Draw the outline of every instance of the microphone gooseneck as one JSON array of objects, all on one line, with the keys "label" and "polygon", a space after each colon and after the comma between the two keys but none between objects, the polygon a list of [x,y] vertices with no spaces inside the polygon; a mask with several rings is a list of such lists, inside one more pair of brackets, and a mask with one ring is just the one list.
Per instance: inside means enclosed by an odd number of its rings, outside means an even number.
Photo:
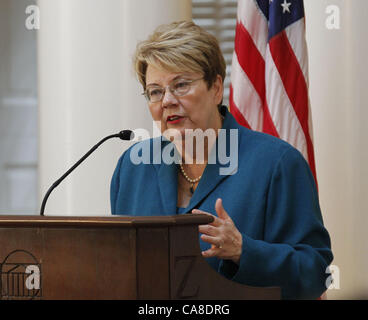
[{"label": "microphone gooseneck", "polygon": [[110,135],[104,138],[94,146],[79,160],[62,176],[56,181],[51,186],[46,193],[43,199],[40,211],[40,215],[44,217],[44,212],[46,203],[48,198],[51,193],[69,174],[75,169],[92,153],[103,143],[108,140],[112,138],[119,138],[122,140],[130,140],[134,138],[134,134],[133,131],[129,130],[123,130],[116,134]]}]

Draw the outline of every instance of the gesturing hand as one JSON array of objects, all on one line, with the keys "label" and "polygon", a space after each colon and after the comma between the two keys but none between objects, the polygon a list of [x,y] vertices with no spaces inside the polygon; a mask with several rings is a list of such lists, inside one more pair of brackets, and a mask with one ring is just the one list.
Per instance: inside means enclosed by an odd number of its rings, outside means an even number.
[{"label": "gesturing hand", "polygon": [[201,253],[205,257],[213,257],[215,256],[222,259],[227,259],[239,264],[242,248],[242,236],[229,216],[223,207],[222,203],[222,199],[217,199],[215,206],[215,209],[218,217],[204,211],[196,209],[191,210],[193,214],[206,214],[210,215],[215,219],[212,223],[205,225],[200,225],[199,230],[202,234],[201,239],[206,242],[211,244],[211,248]]}]

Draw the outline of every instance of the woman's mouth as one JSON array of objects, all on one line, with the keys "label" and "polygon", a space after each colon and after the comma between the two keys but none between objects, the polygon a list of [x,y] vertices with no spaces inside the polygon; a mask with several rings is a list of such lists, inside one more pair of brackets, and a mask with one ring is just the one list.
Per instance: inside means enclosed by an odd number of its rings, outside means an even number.
[{"label": "woman's mouth", "polygon": [[173,124],[177,124],[178,123],[185,118],[177,115],[171,115],[173,116],[168,116],[167,119],[167,123]]}]

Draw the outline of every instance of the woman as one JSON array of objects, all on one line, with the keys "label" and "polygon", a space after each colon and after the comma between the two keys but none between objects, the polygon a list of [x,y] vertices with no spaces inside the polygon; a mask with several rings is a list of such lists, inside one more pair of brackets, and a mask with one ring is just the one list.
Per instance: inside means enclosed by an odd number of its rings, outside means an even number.
[{"label": "woman", "polygon": [[[135,57],[135,68],[144,91],[153,120],[158,124],[164,137],[158,153],[153,152],[157,138],[140,142],[126,151],[120,159],[114,173],[111,185],[111,202],[112,214],[148,215],[184,213],[206,213],[214,216],[214,223],[199,227],[202,253],[212,267],[227,278],[252,286],[281,286],[283,298],[318,298],[325,290],[326,268],[332,260],[329,235],[323,225],[314,179],[302,155],[287,143],[265,134],[251,131],[239,125],[225,107],[221,106],[225,73],[225,63],[218,44],[215,38],[191,22],[179,22],[159,27],[149,38],[138,45]],[[236,169],[226,174],[220,173],[224,166],[217,151],[225,144],[226,155],[235,141],[238,150],[229,156],[237,161]],[[135,164],[132,160],[133,148],[148,146],[151,152],[150,164]],[[197,143],[200,139],[192,133],[196,130],[202,132],[215,132],[215,140],[204,139],[203,152],[190,150],[187,143]],[[175,145],[174,149],[180,161],[168,164],[163,161],[157,162],[157,156],[164,157],[164,147]],[[220,139],[220,132],[225,132],[225,139]],[[231,134],[235,129],[237,136]]]}]

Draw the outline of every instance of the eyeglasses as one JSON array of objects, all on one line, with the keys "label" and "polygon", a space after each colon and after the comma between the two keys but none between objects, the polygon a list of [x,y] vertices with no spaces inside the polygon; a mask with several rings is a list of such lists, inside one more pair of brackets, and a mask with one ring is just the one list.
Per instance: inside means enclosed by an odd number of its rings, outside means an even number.
[{"label": "eyeglasses", "polygon": [[162,100],[165,94],[167,87],[171,93],[175,96],[182,96],[188,93],[191,88],[192,84],[196,81],[203,79],[203,77],[201,78],[191,80],[183,79],[177,79],[164,88],[156,85],[148,87],[143,94],[146,98],[149,103],[154,103],[158,102]]}]

